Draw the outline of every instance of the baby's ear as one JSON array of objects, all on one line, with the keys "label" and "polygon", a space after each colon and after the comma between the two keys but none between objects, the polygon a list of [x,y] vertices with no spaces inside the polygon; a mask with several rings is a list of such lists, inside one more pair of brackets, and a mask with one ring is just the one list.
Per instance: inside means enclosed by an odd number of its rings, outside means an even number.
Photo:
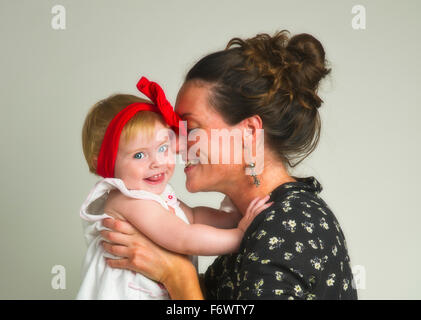
[{"label": "baby's ear", "polygon": [[93,156],[91,160],[91,166],[96,172],[97,166],[98,158],[97,156]]}]

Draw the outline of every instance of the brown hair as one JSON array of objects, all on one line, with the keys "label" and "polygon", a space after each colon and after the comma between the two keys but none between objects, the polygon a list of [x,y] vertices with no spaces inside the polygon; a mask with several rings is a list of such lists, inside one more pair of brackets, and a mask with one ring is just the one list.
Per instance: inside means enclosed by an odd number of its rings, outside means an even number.
[{"label": "brown hair", "polygon": [[[151,102],[133,95],[121,94],[117,94],[109,97],[98,102],[89,110],[84,123],[82,131],[82,145],[85,158],[89,167],[89,171],[95,174],[97,165],[96,160],[98,156],[105,133],[110,122],[119,112],[130,104],[140,102],[147,103]],[[159,122],[165,126],[168,127],[161,115],[155,112],[149,111],[140,111],[128,121],[123,130],[121,135],[125,141],[129,140],[140,130],[147,137],[151,137],[156,123]]]},{"label": "brown hair", "polygon": [[321,43],[310,34],[299,34],[289,38],[288,30],[283,30],[271,36],[267,34],[259,34],[249,39],[234,38],[230,40],[225,50],[209,54],[196,63],[187,74],[185,81],[197,81],[206,83],[211,85],[209,99],[210,105],[218,111],[230,125],[236,124],[248,117],[259,115],[262,120],[265,133],[265,139],[282,161],[294,167],[308,156],[316,148],[320,135],[321,124],[318,109],[323,102],[317,93],[319,82],[331,71],[326,67],[325,52]]}]

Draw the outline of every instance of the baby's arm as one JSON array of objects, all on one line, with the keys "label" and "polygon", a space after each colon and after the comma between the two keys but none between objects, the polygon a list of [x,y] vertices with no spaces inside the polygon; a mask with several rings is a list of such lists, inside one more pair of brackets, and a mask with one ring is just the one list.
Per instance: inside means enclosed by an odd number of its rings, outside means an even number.
[{"label": "baby's arm", "polygon": [[227,229],[236,228],[238,224],[242,217],[242,214],[238,210],[234,210],[230,212],[226,212],[221,210],[203,206],[194,207],[190,207],[180,200],[179,199],[181,209],[182,209],[188,218],[191,224],[203,224],[219,228]]},{"label": "baby's arm", "polygon": [[169,250],[184,254],[195,255],[220,255],[235,252],[238,248],[245,231],[255,216],[271,204],[265,204],[268,198],[263,198],[262,200],[256,199],[250,204],[248,212],[240,222],[238,228],[232,229],[219,229],[209,226],[201,224],[187,224],[174,214],[170,213],[159,204],[154,201],[148,200],[126,199],[118,212],[150,239],[159,245]]}]

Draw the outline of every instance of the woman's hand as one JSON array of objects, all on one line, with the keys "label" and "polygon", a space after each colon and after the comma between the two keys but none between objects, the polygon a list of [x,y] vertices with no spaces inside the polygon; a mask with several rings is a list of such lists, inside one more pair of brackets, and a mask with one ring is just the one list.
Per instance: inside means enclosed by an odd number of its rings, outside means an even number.
[{"label": "woman's hand", "polygon": [[117,256],[122,257],[122,259],[106,259],[107,263],[110,267],[131,270],[142,274],[151,279],[161,283],[166,287],[169,292],[172,299],[201,299],[203,298],[198,281],[196,271],[189,259],[183,255],[168,251],[152,242],[127,222],[113,219],[103,219],[103,225],[113,231],[102,230],[101,234],[103,238],[111,242],[111,244],[104,241],[102,244],[105,250],[110,253]]}]

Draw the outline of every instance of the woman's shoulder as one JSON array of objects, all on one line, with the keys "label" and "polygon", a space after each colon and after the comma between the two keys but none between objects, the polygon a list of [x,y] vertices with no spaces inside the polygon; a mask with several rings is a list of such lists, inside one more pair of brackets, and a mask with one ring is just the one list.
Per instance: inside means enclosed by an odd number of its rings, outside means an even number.
[{"label": "woman's shoulder", "polygon": [[271,242],[277,242],[279,246],[284,242],[301,242],[313,243],[313,241],[328,243],[336,241],[338,236],[342,239],[343,235],[339,225],[333,213],[319,194],[322,188],[319,182],[313,177],[301,178],[296,182],[287,183],[280,186],[272,192],[270,201],[274,201],[273,205],[257,216],[250,226],[245,235],[244,247],[250,247],[254,241],[256,246],[260,246],[260,240],[264,238]]}]

